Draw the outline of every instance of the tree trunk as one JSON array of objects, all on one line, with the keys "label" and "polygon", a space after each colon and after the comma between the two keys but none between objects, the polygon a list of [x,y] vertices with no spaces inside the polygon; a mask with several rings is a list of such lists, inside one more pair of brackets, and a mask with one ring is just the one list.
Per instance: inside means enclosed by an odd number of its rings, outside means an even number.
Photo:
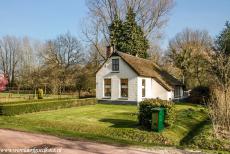
[{"label": "tree trunk", "polygon": [[[224,101],[225,105],[226,111],[226,115],[228,118],[229,112],[228,104],[227,97],[227,91],[225,88],[224,93],[224,99],[225,103]],[[229,124],[230,126],[229,121],[229,120],[225,121],[228,123],[227,127],[228,125],[227,129],[229,132],[230,128]]]},{"label": "tree trunk", "polygon": [[78,92],[78,97],[81,98],[81,89],[79,89]]},{"label": "tree trunk", "polygon": [[198,68],[197,66],[196,77],[199,84],[200,87],[201,85],[201,81],[199,77],[199,73]]}]

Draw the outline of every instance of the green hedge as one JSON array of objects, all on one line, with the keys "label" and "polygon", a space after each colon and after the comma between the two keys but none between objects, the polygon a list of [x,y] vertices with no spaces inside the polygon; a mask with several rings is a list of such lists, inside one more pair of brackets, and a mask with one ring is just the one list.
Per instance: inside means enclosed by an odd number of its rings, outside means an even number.
[{"label": "green hedge", "polygon": [[0,115],[16,115],[26,113],[38,112],[39,111],[53,110],[61,108],[66,108],[80,106],[87,105],[91,105],[96,104],[96,99],[92,98],[88,98],[90,99],[84,99],[60,100],[50,101],[44,102],[46,101],[30,103],[16,104],[8,104],[0,105]]},{"label": "green hedge", "polygon": [[158,107],[164,107],[166,109],[165,112],[165,126],[167,127],[172,126],[175,120],[175,110],[174,103],[172,101],[168,101],[159,99],[145,99],[144,101],[140,102],[139,107],[139,113],[138,117],[139,121],[139,124],[144,126],[148,128],[151,128],[151,121],[153,108]]}]

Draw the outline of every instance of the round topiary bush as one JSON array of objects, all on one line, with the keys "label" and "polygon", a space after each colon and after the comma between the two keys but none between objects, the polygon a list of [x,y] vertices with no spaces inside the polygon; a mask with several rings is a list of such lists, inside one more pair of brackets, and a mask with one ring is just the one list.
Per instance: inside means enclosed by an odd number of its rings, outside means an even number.
[{"label": "round topiary bush", "polygon": [[43,89],[39,88],[38,91],[37,99],[38,98],[39,99],[43,99]]},{"label": "round topiary bush", "polygon": [[165,109],[165,126],[168,127],[172,126],[175,120],[175,110],[174,103],[171,101],[164,100],[158,99],[145,99],[144,101],[140,102],[139,107],[139,114],[138,116],[139,124],[149,129],[151,128],[151,124],[152,118],[153,109],[157,107],[164,107]]}]

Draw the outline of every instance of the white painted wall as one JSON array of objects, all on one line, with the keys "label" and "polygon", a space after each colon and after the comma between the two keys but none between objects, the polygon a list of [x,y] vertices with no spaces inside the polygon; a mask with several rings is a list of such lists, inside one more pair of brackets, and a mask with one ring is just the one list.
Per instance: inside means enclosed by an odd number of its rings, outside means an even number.
[{"label": "white painted wall", "polygon": [[[150,80],[153,80],[149,77],[137,77],[137,87],[138,85],[137,91],[138,95],[137,93],[137,101],[139,102],[146,98],[153,98],[152,91],[152,84],[151,86],[152,81]],[[145,97],[142,97],[142,79],[145,79],[145,85],[146,83],[145,91],[146,89],[145,93]]]},{"label": "white painted wall", "polygon": [[153,79],[152,80],[152,85],[153,89],[152,87],[153,91],[152,90],[153,94],[153,98],[159,98],[163,100],[169,100],[173,98],[173,91],[169,91],[167,90],[157,82]]},{"label": "white painted wall", "polygon": [[[137,94],[138,98],[137,97],[138,102],[141,101],[146,98],[157,98],[165,100],[169,100],[173,98],[173,91],[168,91],[152,78],[146,77],[138,77],[138,89],[137,87],[138,95]],[[144,97],[142,97],[142,79],[145,79],[146,85],[146,96]]]},{"label": "white painted wall", "polygon": [[[128,80],[128,101],[137,101],[137,74],[129,67],[127,63],[123,61],[120,57],[111,57],[102,67],[97,73],[96,76],[96,95],[97,99],[103,99],[104,97],[104,79],[107,78],[111,78],[111,100],[119,100],[121,96],[120,95],[120,79],[123,78],[127,78]],[[119,58],[119,72],[112,72],[112,59],[116,59],[114,58]]]},{"label": "white painted wall", "polygon": [[[123,78],[127,78],[128,80],[128,101],[137,101],[139,102],[146,98],[157,98],[165,100],[168,100],[173,99],[173,95],[174,95],[173,91],[168,91],[152,78],[148,77],[141,77],[136,74],[125,61],[124,61],[119,57],[111,57],[102,67],[97,73],[96,76],[96,95],[97,99],[101,99],[105,98],[104,95],[104,79],[106,78],[110,78],[111,80],[111,100],[121,100],[120,91],[120,79]],[[119,72],[112,72],[112,59],[116,59],[114,58],[119,58]],[[142,96],[142,79],[145,79],[146,85],[146,94],[144,98]]]}]

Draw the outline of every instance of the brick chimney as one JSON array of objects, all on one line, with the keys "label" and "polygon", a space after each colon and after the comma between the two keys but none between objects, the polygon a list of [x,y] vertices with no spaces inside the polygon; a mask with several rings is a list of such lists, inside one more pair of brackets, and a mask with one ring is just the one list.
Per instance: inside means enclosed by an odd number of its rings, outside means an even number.
[{"label": "brick chimney", "polygon": [[111,46],[107,46],[106,49],[106,58],[110,57],[110,56],[113,52],[113,47]]}]

